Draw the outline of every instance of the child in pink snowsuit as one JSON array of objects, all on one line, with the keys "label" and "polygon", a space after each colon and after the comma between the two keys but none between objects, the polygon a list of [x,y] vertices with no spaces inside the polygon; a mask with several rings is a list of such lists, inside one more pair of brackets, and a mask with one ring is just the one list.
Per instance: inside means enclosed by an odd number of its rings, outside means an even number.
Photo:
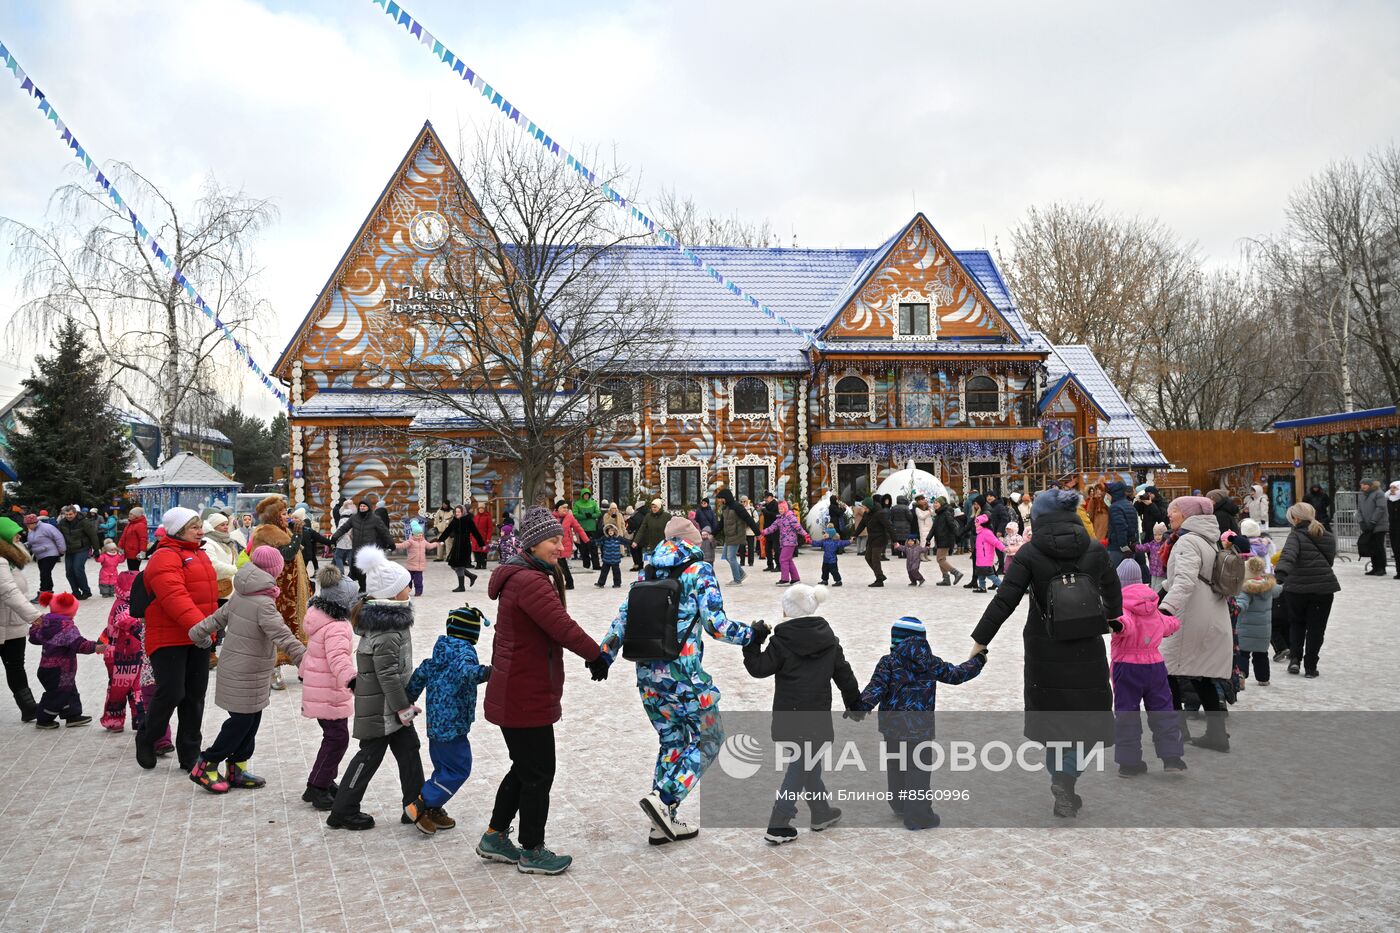
[{"label": "child in pink snowsuit", "polygon": [[990,580],[994,589],[1001,585],[1001,579],[995,572],[997,551],[1006,551],[1005,547],[989,527],[989,517],[985,514],[979,514],[976,519],[976,528],[974,562],[974,592],[987,593],[986,581]]},{"label": "child in pink snowsuit", "polygon": [[1179,631],[1180,621],[1159,611],[1157,593],[1141,582],[1141,570],[1136,561],[1124,560],[1118,566],[1117,571],[1122,587],[1123,614],[1120,620],[1111,621],[1111,678],[1114,696],[1115,724],[1114,758],[1121,775],[1129,777],[1145,773],[1148,768],[1142,757],[1140,705],[1146,709],[1156,752],[1166,771],[1184,771],[1187,767],[1182,759],[1184,744],[1178,715],[1173,706],[1166,665],[1160,650],[1161,640]]},{"label": "child in pink snowsuit", "polygon": [[800,578],[793,558],[796,552],[799,536],[810,545],[811,539],[786,501],[780,501],[778,505],[779,515],[763,532],[765,536],[778,533],[780,579],[777,585],[789,585],[799,582]]},{"label": "child in pink snowsuit", "polygon": [[101,550],[97,552],[96,559],[100,566],[99,577],[99,594],[107,598],[113,596],[119,570],[125,559],[124,554],[117,546],[113,539],[107,538],[104,542]]},{"label": "child in pink snowsuit", "polygon": [[406,551],[407,555],[405,566],[409,573],[414,589],[414,596],[423,596],[423,577],[427,561],[426,552],[438,548],[439,542],[426,542],[423,526],[419,521],[412,521],[410,525],[410,538],[395,546],[395,550]]}]

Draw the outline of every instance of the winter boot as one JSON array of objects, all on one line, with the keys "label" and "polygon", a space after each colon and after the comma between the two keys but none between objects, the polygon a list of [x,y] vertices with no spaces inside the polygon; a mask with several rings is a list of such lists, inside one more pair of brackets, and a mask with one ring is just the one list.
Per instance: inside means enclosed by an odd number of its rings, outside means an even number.
[{"label": "winter boot", "polygon": [[443,807],[432,807],[427,809],[427,816],[435,825],[438,831],[444,831],[452,829],[457,825],[455,820],[449,816]]},{"label": "winter boot", "polygon": [[1054,799],[1053,815],[1062,818],[1076,817],[1082,805],[1082,799],[1074,791],[1078,776],[1067,774],[1056,774],[1052,781],[1052,792]]},{"label": "winter boot", "polygon": [[248,761],[240,762],[228,761],[227,782],[230,788],[247,789],[259,789],[266,786],[266,780],[247,770]]},{"label": "winter boot", "polygon": [[1169,757],[1163,759],[1163,770],[1167,773],[1182,773],[1187,770],[1187,766],[1184,760],[1179,757]]},{"label": "winter boot", "polygon": [[454,568],[457,577],[458,585],[451,592],[465,592],[466,588],[464,582],[464,578],[465,572],[463,568]]},{"label": "winter boot", "polygon": [[670,807],[662,801],[659,792],[653,791],[640,800],[639,804],[644,813],[649,817],[656,828],[673,841],[678,837],[674,825],[674,815]]},{"label": "winter boot", "polygon": [[428,814],[428,807],[420,795],[416,800],[405,806],[404,811],[404,816],[417,827],[420,832],[426,835],[433,835],[437,830],[437,826]]},{"label": "winter boot", "polygon": [[664,845],[674,841],[684,841],[696,838],[699,833],[699,827],[688,824],[678,819],[672,807],[671,822],[675,835],[674,840],[668,836],[655,826],[650,827],[648,835],[648,844],[653,846]]},{"label": "winter boot", "polygon": [[334,802],[334,793],[328,788],[324,789],[308,784],[301,798],[302,800],[311,804],[315,810],[325,812],[331,810]]},{"label": "winter boot", "polygon": [[541,845],[532,849],[520,849],[517,870],[523,873],[532,874],[555,875],[561,874],[569,868],[572,863],[572,856],[557,854]]},{"label": "winter boot", "polygon": [[1119,764],[1118,771],[1120,777],[1129,778],[1136,777],[1147,773],[1148,767],[1145,761],[1140,761],[1135,764]]},{"label": "winter boot", "polygon": [[213,765],[199,759],[190,771],[189,776],[193,782],[214,794],[224,794],[228,792],[229,785]]},{"label": "winter boot", "polygon": [[355,831],[360,831],[372,829],[376,823],[371,815],[361,812],[357,812],[341,815],[332,811],[326,821],[326,825],[331,828]]},{"label": "winter boot", "polygon": [[65,720],[66,727],[79,727],[89,725],[92,721],[91,716],[79,715]]},{"label": "winter boot", "polygon": [[952,585],[950,581],[950,574],[943,572],[941,581],[935,584],[937,586],[942,586],[946,587]]},{"label": "winter boot", "polygon": [[135,754],[138,765],[145,770],[155,769],[157,762],[157,753],[153,743],[143,740],[138,731],[135,742]]},{"label": "winter boot", "polygon": [[25,723],[34,721],[37,716],[37,704],[30,689],[25,688],[15,692],[14,697],[21,714],[21,721]]},{"label": "winter boot", "polygon": [[464,568],[463,571],[464,576],[470,581],[469,585],[474,587],[474,586],[477,581],[477,575],[470,570]]},{"label": "winter boot", "polygon": [[838,808],[827,807],[818,808],[812,812],[810,828],[814,832],[820,832],[837,824],[841,818],[843,812]]},{"label": "winter boot", "polygon": [[511,841],[509,826],[505,832],[498,832],[489,829],[481,838],[475,851],[483,860],[512,864],[518,864],[521,856],[521,850]]},{"label": "winter boot", "polygon": [[1229,752],[1230,748],[1223,714],[1218,712],[1207,713],[1206,730],[1205,736],[1191,739],[1190,743],[1196,747],[1222,752]]}]

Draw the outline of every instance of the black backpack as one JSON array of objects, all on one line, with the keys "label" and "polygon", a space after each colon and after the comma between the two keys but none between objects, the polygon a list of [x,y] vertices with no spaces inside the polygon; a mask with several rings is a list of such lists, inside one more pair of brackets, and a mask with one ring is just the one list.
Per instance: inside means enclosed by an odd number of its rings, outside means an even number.
[{"label": "black backpack", "polygon": [[1108,632],[1106,613],[1098,580],[1091,574],[1083,570],[1078,561],[1075,565],[1061,566],[1053,577],[1047,582],[1045,604],[1040,607],[1048,638],[1057,641],[1073,640],[1102,635]]},{"label": "black backpack", "polygon": [[677,659],[695,624],[698,614],[682,635],[677,629],[683,587],[679,577],[699,559],[692,559],[670,569],[672,576],[656,578],[657,568],[649,564],[646,569],[646,579],[631,584],[627,605],[627,621],[623,638],[622,655],[628,660],[645,663],[673,661]]},{"label": "black backpack", "polygon": [[129,600],[129,614],[134,618],[144,619],[147,610],[152,601],[152,597],[147,588],[144,581],[144,571],[138,573],[132,584]]}]

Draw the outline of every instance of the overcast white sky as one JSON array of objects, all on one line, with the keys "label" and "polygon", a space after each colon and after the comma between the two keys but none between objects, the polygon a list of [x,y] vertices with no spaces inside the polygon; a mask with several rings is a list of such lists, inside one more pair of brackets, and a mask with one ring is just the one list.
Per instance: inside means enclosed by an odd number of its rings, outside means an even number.
[{"label": "overcast white sky", "polygon": [[[672,185],[710,211],[763,220],[803,246],[872,246],[884,240],[918,208],[959,248],[993,246],[1032,204],[1080,198],[1161,218],[1217,261],[1234,257],[1241,239],[1278,229],[1290,190],[1330,159],[1357,156],[1400,137],[1400,3],[911,3],[462,3],[455,0],[410,0],[408,10],[566,146],[606,146],[643,178],[644,191]],[[422,121],[430,118],[447,139],[497,116],[368,0],[128,0],[122,3],[0,0],[0,35],[95,157],[128,161],[186,203],[207,174],[276,202],[282,219],[260,244],[264,292],[279,316],[259,361],[269,367],[310,305]],[[81,175],[47,123],[5,73],[0,88],[0,214],[40,224],[52,189]],[[0,319],[15,306],[14,275],[0,270]],[[250,382],[245,401],[268,414],[272,399]],[[8,398],[21,374],[0,366],[0,396]],[[15,358],[36,349],[15,345],[12,328],[4,350]]]}]

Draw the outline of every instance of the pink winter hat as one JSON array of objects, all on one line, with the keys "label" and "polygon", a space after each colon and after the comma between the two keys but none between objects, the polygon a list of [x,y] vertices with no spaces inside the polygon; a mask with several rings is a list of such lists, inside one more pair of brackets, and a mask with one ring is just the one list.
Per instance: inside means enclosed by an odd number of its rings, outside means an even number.
[{"label": "pink winter hat", "polygon": [[285,562],[281,553],[275,548],[268,546],[259,546],[253,552],[251,558],[252,563],[275,579],[280,576],[285,566]]},{"label": "pink winter hat", "polygon": [[1214,511],[1214,504],[1209,498],[1202,496],[1183,496],[1171,500],[1170,507],[1176,508],[1183,517],[1187,518],[1199,515],[1211,515]]}]

